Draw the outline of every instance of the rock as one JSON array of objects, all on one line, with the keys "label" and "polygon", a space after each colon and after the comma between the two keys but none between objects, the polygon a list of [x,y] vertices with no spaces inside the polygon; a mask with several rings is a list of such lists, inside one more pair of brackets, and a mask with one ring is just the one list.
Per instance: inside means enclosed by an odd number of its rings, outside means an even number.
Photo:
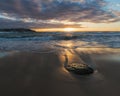
[{"label": "rock", "polygon": [[66,68],[68,71],[81,75],[85,75],[93,73],[94,71],[92,68],[85,64],[73,63],[68,65],[67,64]]}]

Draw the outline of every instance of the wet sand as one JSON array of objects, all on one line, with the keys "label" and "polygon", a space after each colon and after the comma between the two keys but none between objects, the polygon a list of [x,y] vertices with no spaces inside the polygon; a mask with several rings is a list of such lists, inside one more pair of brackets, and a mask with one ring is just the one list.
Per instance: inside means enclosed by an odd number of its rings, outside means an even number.
[{"label": "wet sand", "polygon": [[[119,84],[120,78],[120,74],[119,76],[120,70],[120,61],[119,59],[120,55],[117,56],[113,58],[113,56],[109,55],[95,55],[91,56],[93,61],[92,61],[95,65],[95,71],[93,74],[85,76],[76,75],[69,72],[64,68],[64,56],[60,56],[59,54],[55,52],[47,53],[42,53],[22,52],[11,52],[7,55],[1,55],[0,58],[0,96],[51,96],[119,96],[120,94],[120,90],[119,92],[120,86],[120,82]],[[86,59],[87,64],[88,63],[90,58],[85,57],[81,59]]]}]

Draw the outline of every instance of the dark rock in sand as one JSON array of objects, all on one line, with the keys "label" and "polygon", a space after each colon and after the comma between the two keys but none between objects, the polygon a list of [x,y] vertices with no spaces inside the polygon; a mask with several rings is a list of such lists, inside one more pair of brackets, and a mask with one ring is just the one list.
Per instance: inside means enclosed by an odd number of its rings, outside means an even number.
[{"label": "dark rock in sand", "polygon": [[94,71],[92,68],[85,64],[73,63],[68,65],[67,65],[66,69],[71,72],[81,75],[85,75],[93,73]]}]

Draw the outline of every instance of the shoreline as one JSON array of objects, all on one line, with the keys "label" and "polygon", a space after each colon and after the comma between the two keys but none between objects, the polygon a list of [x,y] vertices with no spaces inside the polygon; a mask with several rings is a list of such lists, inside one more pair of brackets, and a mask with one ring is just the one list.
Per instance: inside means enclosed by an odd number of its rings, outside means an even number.
[{"label": "shoreline", "polygon": [[[0,86],[1,84],[0,89],[1,90],[0,95],[2,96],[6,96],[10,95],[15,96],[41,96],[39,95],[46,96],[73,96],[77,95],[82,96],[112,96],[119,95],[120,93],[119,91],[120,87],[119,81],[120,79],[119,72],[120,74],[120,60],[116,59],[120,57],[120,56],[115,54],[113,59],[112,54],[100,55],[90,55],[91,59],[93,62],[96,69],[96,70],[93,74],[86,76],[82,76],[71,73],[67,71],[64,67],[64,60],[65,60],[64,56],[59,53],[54,52],[46,53],[23,52],[13,52],[1,58],[0,56]],[[78,54],[82,57],[82,60],[87,60],[84,62],[90,62],[90,61],[87,55],[81,54],[83,55]]]}]

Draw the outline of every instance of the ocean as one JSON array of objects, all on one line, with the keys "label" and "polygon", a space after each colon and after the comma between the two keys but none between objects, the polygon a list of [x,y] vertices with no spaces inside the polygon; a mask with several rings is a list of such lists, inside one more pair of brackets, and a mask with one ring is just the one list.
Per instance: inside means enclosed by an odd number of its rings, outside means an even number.
[{"label": "ocean", "polygon": [[44,51],[44,47],[51,48],[54,50],[59,49],[63,49],[68,48],[72,49],[81,48],[119,48],[120,46],[120,32],[0,32],[0,50],[3,51],[10,51],[14,50],[15,51],[38,51],[43,49]]}]

